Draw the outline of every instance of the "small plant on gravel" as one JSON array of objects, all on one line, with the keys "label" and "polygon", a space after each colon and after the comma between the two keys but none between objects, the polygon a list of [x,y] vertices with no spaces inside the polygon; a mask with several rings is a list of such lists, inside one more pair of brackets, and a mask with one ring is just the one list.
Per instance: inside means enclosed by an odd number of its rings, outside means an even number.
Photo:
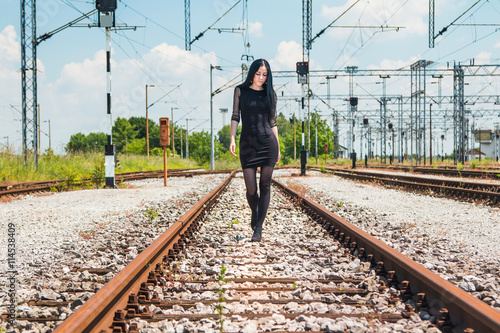
[{"label": "small plant on gravel", "polygon": [[464,168],[463,164],[459,162],[457,165],[456,169],[459,170],[463,170]]},{"label": "small plant on gravel", "polygon": [[224,316],[223,312],[224,306],[222,303],[226,300],[224,296],[225,289],[223,285],[227,282],[225,278],[227,267],[221,264],[221,268],[217,278],[218,287],[216,291],[217,291],[218,297],[218,304],[216,305],[216,309],[219,316],[219,321],[220,327],[219,331],[223,333],[224,327]]},{"label": "small plant on gravel", "polygon": [[78,172],[74,169],[71,167],[64,167],[64,166],[60,168],[60,172],[61,172],[66,181],[67,189],[69,190],[74,184],[78,177]]},{"label": "small plant on gravel", "polygon": [[104,180],[105,170],[104,165],[101,161],[100,163],[95,163],[92,170],[90,177],[91,182],[93,183],[96,188],[100,188],[102,183]]},{"label": "small plant on gravel", "polygon": [[150,220],[150,222],[151,222],[159,216],[157,209],[150,207],[148,207],[143,213],[144,216]]},{"label": "small plant on gravel", "polygon": [[236,219],[233,220],[229,222],[228,223],[228,224],[231,229],[233,225],[238,224],[239,224],[239,221]]},{"label": "small plant on gravel", "polygon": [[338,202],[337,205],[337,207],[340,207],[338,208],[343,207],[344,203],[342,202]]},{"label": "small plant on gravel", "polygon": [[95,233],[96,231],[92,229],[93,230],[85,230],[87,231],[79,230],[78,232],[79,236],[86,240],[92,239],[95,235]]},{"label": "small plant on gravel", "polygon": [[301,184],[288,182],[287,186],[291,189],[299,194],[299,195],[304,196],[305,196],[308,191],[308,188],[304,185]]}]

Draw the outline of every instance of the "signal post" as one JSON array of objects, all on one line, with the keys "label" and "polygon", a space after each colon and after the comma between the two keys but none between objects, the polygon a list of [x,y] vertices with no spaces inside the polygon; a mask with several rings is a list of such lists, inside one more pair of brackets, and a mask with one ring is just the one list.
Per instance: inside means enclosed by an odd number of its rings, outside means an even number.
[{"label": "signal post", "polygon": [[167,154],[166,147],[170,144],[169,125],[169,118],[165,117],[161,117],[159,121],[160,127],[160,144],[163,148],[164,158],[164,186],[167,186]]}]

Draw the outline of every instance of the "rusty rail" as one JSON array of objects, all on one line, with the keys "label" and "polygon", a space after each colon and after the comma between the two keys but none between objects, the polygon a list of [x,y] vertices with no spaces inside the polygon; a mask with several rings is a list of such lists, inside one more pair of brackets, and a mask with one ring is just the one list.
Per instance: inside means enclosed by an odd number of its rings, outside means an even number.
[{"label": "rusty rail", "polygon": [[446,281],[372,236],[310,200],[294,191],[277,181],[273,181],[280,189],[299,202],[305,210],[318,217],[329,232],[345,240],[349,237],[346,247],[356,248],[362,253],[366,252],[374,255],[373,261],[382,262],[386,271],[392,270],[396,271],[398,282],[409,281],[409,287],[414,294],[425,293],[425,298],[433,315],[439,316],[440,312],[448,311],[452,323],[455,331],[462,331],[470,327],[476,332],[500,332],[500,314],[484,303]]},{"label": "rusty rail", "polygon": [[[81,186],[92,181],[89,177],[73,181],[66,179],[61,179],[41,181],[18,183],[10,185],[0,185],[0,197],[10,195],[17,195],[38,192],[50,191],[54,188],[58,189],[63,188],[67,188],[73,186]],[[116,183],[127,181],[137,180],[151,178],[163,178],[164,174],[162,170],[158,171],[144,171],[120,173],[116,174],[115,179]],[[167,177],[191,177],[197,175],[229,173],[232,171],[230,170],[221,170],[207,171],[203,170],[199,171],[191,169],[174,169],[167,172]]]},{"label": "rusty rail", "polygon": [[397,170],[407,172],[412,172],[426,174],[433,174],[454,177],[481,178],[493,179],[500,180],[500,172],[498,169],[482,170],[460,169],[445,167],[439,167],[435,168],[429,167],[405,166],[373,165],[368,165],[368,168],[378,169]]},{"label": "rusty rail", "polygon": [[190,227],[204,215],[228,185],[235,172],[234,170],[224,181],[195,205],[147,248],[142,252],[108,283],[74,313],[58,326],[54,332],[69,332],[73,333],[82,332],[99,332],[103,330],[108,331],[111,327],[114,320],[119,322],[120,316],[128,301],[129,294],[139,292],[141,281],[146,281],[151,270],[160,264],[165,253],[171,253],[178,248],[177,244],[189,238]]},{"label": "rusty rail", "polygon": [[370,172],[339,170],[331,170],[334,174],[345,178],[359,180],[380,182],[389,185],[427,191],[430,190],[434,193],[449,196],[454,196],[463,199],[475,199],[488,200],[490,204],[495,205],[500,203],[500,185],[494,184],[479,183],[450,180],[425,178],[426,177],[409,176],[390,174],[377,174]]}]

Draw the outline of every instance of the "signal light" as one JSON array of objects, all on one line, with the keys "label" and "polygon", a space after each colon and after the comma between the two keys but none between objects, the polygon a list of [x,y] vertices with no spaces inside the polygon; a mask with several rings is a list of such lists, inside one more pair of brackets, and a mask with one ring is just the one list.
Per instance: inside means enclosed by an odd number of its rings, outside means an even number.
[{"label": "signal light", "polygon": [[364,118],[363,121],[363,125],[368,125],[368,118]]},{"label": "signal light", "polygon": [[96,9],[100,12],[114,12],[117,8],[117,0],[96,0]]},{"label": "signal light", "polygon": [[302,75],[307,75],[309,71],[308,68],[308,62],[297,62],[296,65],[296,70],[297,74]]},{"label": "signal light", "polygon": [[389,123],[388,126],[389,129],[392,129],[393,128],[393,124],[391,123]]},{"label": "signal light", "polygon": [[353,106],[353,107],[358,105],[358,98],[356,97],[351,97],[350,100],[350,105]]}]

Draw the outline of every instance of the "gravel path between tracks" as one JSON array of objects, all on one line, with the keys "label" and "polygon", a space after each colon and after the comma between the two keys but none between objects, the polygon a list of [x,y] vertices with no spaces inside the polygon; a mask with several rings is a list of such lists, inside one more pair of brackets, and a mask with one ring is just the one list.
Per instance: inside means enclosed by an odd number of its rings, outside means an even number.
[{"label": "gravel path between tracks", "polygon": [[[222,327],[224,332],[256,333],[261,332],[354,332],[358,333],[385,332],[439,333],[428,320],[436,321],[424,308],[419,314],[410,314],[407,319],[400,316],[406,305],[401,302],[389,303],[393,289],[379,289],[381,280],[370,267],[345,250],[317,223],[275,189],[264,227],[262,243],[249,242],[252,232],[249,225],[250,213],[245,195],[244,181],[240,172],[235,177],[190,240],[190,245],[179,253],[179,257],[164,268],[166,277],[164,286],[151,287],[163,302],[148,306],[153,315],[153,320],[130,319],[128,324],[135,323],[139,333],[218,332]],[[384,323],[381,317],[392,315],[399,318],[390,323]],[[221,276],[229,281],[220,284],[216,282]],[[293,283],[275,281],[289,278]],[[223,314],[223,318],[217,315],[217,306]],[[243,281],[230,281],[230,279],[243,279]],[[199,282],[210,280],[207,284]]]},{"label": "gravel path between tracks", "polygon": [[[55,280],[64,278],[74,280],[78,278],[88,281],[84,286],[86,290],[98,288],[115,274],[110,274],[101,280],[85,272],[75,273],[70,271],[75,267],[109,268],[116,272],[122,268],[205,195],[211,191],[226,178],[228,174],[194,176],[190,178],[178,177],[169,178],[167,187],[163,187],[163,179],[151,179],[129,182],[126,188],[76,191],[37,195],[29,195],[17,200],[0,204],[0,228],[2,236],[0,240],[0,314],[6,313],[9,302],[8,293],[10,286],[6,279],[15,275],[16,280],[17,310],[21,313],[31,311],[25,304],[32,298],[51,300],[58,298],[54,293],[69,287]],[[7,261],[8,237],[9,224],[14,224],[15,240],[15,268],[18,274],[12,274]],[[0,328],[5,328],[5,321],[0,321]],[[76,298],[71,295],[68,300],[72,301]],[[150,218],[154,219],[155,223],[151,223]],[[84,295],[84,300],[91,295]]]},{"label": "gravel path between tracks", "polygon": [[500,311],[500,244],[499,240],[500,230],[500,209],[443,198],[434,197],[381,187],[375,185],[358,183],[335,176],[313,171],[307,172],[307,177],[288,177],[293,170],[276,173],[275,179],[295,188],[300,192],[354,225],[375,236],[387,244],[473,295]]}]

